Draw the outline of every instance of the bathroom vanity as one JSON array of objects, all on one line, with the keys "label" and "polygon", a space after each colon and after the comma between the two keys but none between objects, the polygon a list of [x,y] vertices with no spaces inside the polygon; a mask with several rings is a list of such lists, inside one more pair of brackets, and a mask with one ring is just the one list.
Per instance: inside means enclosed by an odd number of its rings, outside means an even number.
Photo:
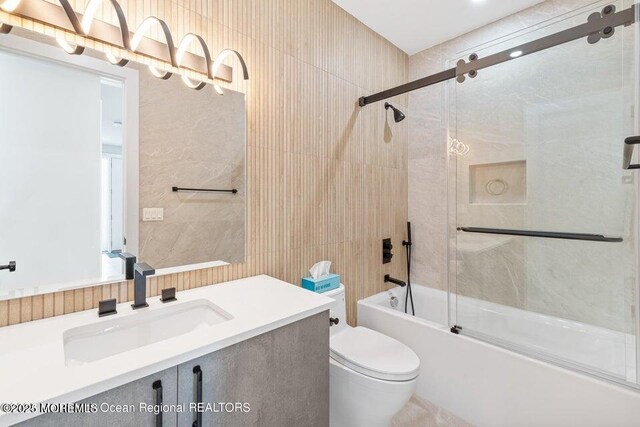
[{"label": "bathroom vanity", "polygon": [[[55,426],[166,426],[329,425],[329,299],[265,275],[206,287],[206,270],[245,262],[247,253],[247,118],[245,94],[231,89],[191,90],[177,76],[169,80],[156,78],[146,64],[129,63],[126,67],[114,67],[101,53],[87,49],[83,55],[68,55],[54,39],[18,27],[0,37],[0,92],[7,106],[0,127],[4,157],[0,158],[0,182],[13,182],[0,214],[4,226],[0,247],[0,265],[8,264],[0,276],[0,301],[9,299],[21,314],[33,310],[19,299],[45,294],[56,299],[37,321],[10,326],[14,319],[0,324],[0,356],[0,425]],[[144,296],[178,289],[175,300]],[[229,72],[225,81],[232,82],[231,67],[220,65]],[[102,318],[96,309],[79,310],[99,305]],[[154,282],[144,281],[155,272]],[[66,298],[73,293],[73,304]]]},{"label": "bathroom vanity", "polygon": [[[177,301],[163,304],[158,297],[149,299],[149,308],[135,311],[126,303],[117,305],[118,314],[101,318],[92,310],[0,329],[0,342],[12,344],[0,356],[0,402],[37,405],[26,412],[0,413],[0,425],[130,426],[292,425],[319,426],[328,425],[329,407],[329,314],[330,299],[263,275],[177,293]],[[49,404],[49,413],[40,414],[40,403]]]}]

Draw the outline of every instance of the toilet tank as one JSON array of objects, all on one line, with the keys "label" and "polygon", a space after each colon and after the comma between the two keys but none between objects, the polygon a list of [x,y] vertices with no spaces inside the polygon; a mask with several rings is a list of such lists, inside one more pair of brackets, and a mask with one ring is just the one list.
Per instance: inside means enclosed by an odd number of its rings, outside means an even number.
[{"label": "toilet tank", "polygon": [[345,286],[341,283],[339,288],[323,293],[322,295],[335,300],[334,304],[330,308],[330,316],[333,318],[339,318],[339,323],[331,328],[332,333],[342,329],[347,326],[346,308],[345,291]]}]

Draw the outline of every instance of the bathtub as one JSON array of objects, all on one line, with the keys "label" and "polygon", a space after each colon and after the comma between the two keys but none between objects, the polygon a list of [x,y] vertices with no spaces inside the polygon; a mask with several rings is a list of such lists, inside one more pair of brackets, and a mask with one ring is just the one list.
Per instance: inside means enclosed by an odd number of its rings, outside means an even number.
[{"label": "bathtub", "polygon": [[[378,331],[397,339],[412,348],[421,359],[421,370],[416,394],[478,426],[499,427],[536,426],[625,427],[640,426],[640,392],[604,381],[465,336],[451,333],[448,326],[447,297],[446,292],[414,284],[413,293],[417,317],[404,314],[405,289],[398,288],[358,301],[358,324]],[[515,344],[524,344],[534,339],[541,353],[552,351],[559,357],[570,357],[585,366],[629,376],[635,376],[634,336],[464,297],[458,297],[458,313],[476,313],[464,323]],[[391,308],[391,296],[400,301],[397,308]],[[514,334],[515,330],[537,335]]]}]

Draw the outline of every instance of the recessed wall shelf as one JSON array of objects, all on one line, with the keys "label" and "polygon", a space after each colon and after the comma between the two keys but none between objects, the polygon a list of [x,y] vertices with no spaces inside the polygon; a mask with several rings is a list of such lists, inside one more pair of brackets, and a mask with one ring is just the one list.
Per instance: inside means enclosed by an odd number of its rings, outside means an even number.
[{"label": "recessed wall shelf", "polygon": [[526,204],[527,196],[526,165],[526,160],[484,164],[469,165],[469,203],[474,204]]}]

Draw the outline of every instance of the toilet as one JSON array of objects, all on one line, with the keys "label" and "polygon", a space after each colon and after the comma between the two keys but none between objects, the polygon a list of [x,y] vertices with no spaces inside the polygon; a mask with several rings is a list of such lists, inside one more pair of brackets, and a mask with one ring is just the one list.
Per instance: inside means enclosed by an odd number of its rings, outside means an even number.
[{"label": "toilet", "polygon": [[340,288],[323,294],[335,300],[330,312],[330,318],[339,320],[336,325],[333,321],[330,330],[330,427],[389,427],[393,417],[410,399],[416,388],[420,364],[418,356],[406,345],[388,336],[364,327],[350,327],[346,322],[345,288],[341,283]]}]

